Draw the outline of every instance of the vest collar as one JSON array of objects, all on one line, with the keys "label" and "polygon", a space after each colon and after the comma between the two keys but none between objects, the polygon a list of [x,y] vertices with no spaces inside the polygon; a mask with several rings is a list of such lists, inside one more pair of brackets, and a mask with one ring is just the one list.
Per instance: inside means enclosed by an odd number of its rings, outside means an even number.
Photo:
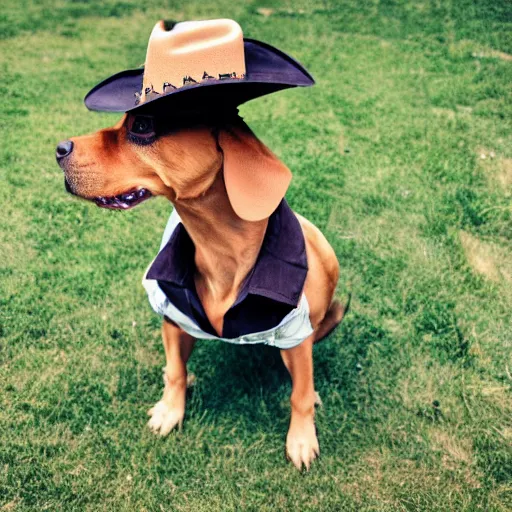
[{"label": "vest collar", "polygon": [[[269,218],[267,229],[259,255],[255,265],[243,284],[233,307],[243,301],[248,294],[263,296],[294,307],[298,305],[302,292],[308,269],[304,237],[298,220],[284,199]],[[195,290],[194,277],[194,258],[195,250],[194,245],[183,224],[179,223],[168,242],[156,257],[147,274],[147,278],[169,283],[177,287]]]}]

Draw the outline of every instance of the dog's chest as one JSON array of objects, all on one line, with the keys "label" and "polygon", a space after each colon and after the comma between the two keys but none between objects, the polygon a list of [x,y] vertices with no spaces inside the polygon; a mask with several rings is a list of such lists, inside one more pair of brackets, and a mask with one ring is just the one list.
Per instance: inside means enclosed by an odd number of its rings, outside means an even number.
[{"label": "dog's chest", "polygon": [[214,330],[219,337],[222,336],[224,323],[224,318],[227,312],[236,300],[237,295],[236,291],[231,293],[225,298],[221,300],[215,298],[211,292],[206,287],[200,278],[195,280],[197,294],[203,308],[205,314]]}]

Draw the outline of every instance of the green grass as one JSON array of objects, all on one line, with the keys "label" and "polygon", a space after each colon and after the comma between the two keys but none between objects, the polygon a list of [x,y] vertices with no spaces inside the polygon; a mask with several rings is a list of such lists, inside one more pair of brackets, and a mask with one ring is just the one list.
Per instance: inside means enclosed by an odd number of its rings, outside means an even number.
[{"label": "green grass", "polygon": [[[512,508],[512,100],[512,34],[510,4],[504,0],[291,2],[168,1],[15,1],[2,6],[1,91],[2,110],[0,250],[0,510],[278,511],[506,511]],[[341,264],[340,297],[353,292],[352,311],[341,328],[315,349],[316,385],[325,403],[316,416],[322,456],[308,474],[299,474],[283,457],[289,409],[290,384],[277,351],[200,342],[189,365],[199,380],[190,393],[184,430],[162,441],[147,431],[145,411],[160,397],[164,356],[160,338],[160,319],[152,313],[140,283],[141,273],[155,254],[171,207],[164,199],[153,200],[128,213],[109,212],[67,196],[53,153],[57,141],[114,123],[118,116],[90,113],[82,106],[83,95],[101,78],[144,62],[146,41],[156,19],[190,19],[232,16],[242,24],[246,35],[273,43],[303,61],[317,79],[315,88],[282,92],[245,105],[241,113],[257,133],[291,168],[295,176],[287,196],[292,207],[318,225],[335,248]]]}]

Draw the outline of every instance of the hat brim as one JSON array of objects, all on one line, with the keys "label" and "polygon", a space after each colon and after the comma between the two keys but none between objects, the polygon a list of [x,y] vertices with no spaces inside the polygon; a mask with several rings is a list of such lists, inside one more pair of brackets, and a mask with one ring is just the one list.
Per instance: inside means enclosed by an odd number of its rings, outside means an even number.
[{"label": "hat brim", "polygon": [[144,68],[123,71],[108,78],[93,88],[86,96],[84,101],[87,108],[95,111],[118,112],[128,112],[148,107],[164,100],[168,107],[172,102],[179,110],[196,109],[203,106],[224,104],[235,107],[252,99],[287,88],[314,85],[314,79],[300,63],[283,52],[265,43],[256,40],[244,38],[244,44],[246,75],[244,79],[229,79],[217,80],[211,79],[182,87],[148,100],[141,104],[137,104],[136,93],[141,93]]}]

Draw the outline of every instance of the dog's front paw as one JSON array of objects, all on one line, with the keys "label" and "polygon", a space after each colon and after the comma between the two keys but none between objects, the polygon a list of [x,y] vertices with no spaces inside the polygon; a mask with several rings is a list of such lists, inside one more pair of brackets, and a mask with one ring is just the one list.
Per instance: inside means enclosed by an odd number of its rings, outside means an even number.
[{"label": "dog's front paw", "polygon": [[309,417],[297,419],[292,417],[292,418],[286,441],[286,454],[289,460],[291,460],[295,467],[300,471],[303,464],[308,471],[311,463],[320,453],[318,440],[316,435],[316,431],[313,417]]},{"label": "dog's front paw", "polygon": [[176,379],[172,382],[170,382],[164,367],[163,381],[164,379],[164,391],[162,399],[149,410],[148,414],[151,418],[148,423],[149,428],[156,434],[163,436],[167,435],[175,428],[181,429],[185,412],[186,393],[186,389],[195,385],[195,375],[190,373],[184,379]]},{"label": "dog's front paw", "polygon": [[148,423],[149,428],[156,434],[163,436],[167,435],[176,427],[181,430],[185,411],[185,408],[170,406],[165,400],[161,400],[152,408],[147,412],[151,417]]}]

